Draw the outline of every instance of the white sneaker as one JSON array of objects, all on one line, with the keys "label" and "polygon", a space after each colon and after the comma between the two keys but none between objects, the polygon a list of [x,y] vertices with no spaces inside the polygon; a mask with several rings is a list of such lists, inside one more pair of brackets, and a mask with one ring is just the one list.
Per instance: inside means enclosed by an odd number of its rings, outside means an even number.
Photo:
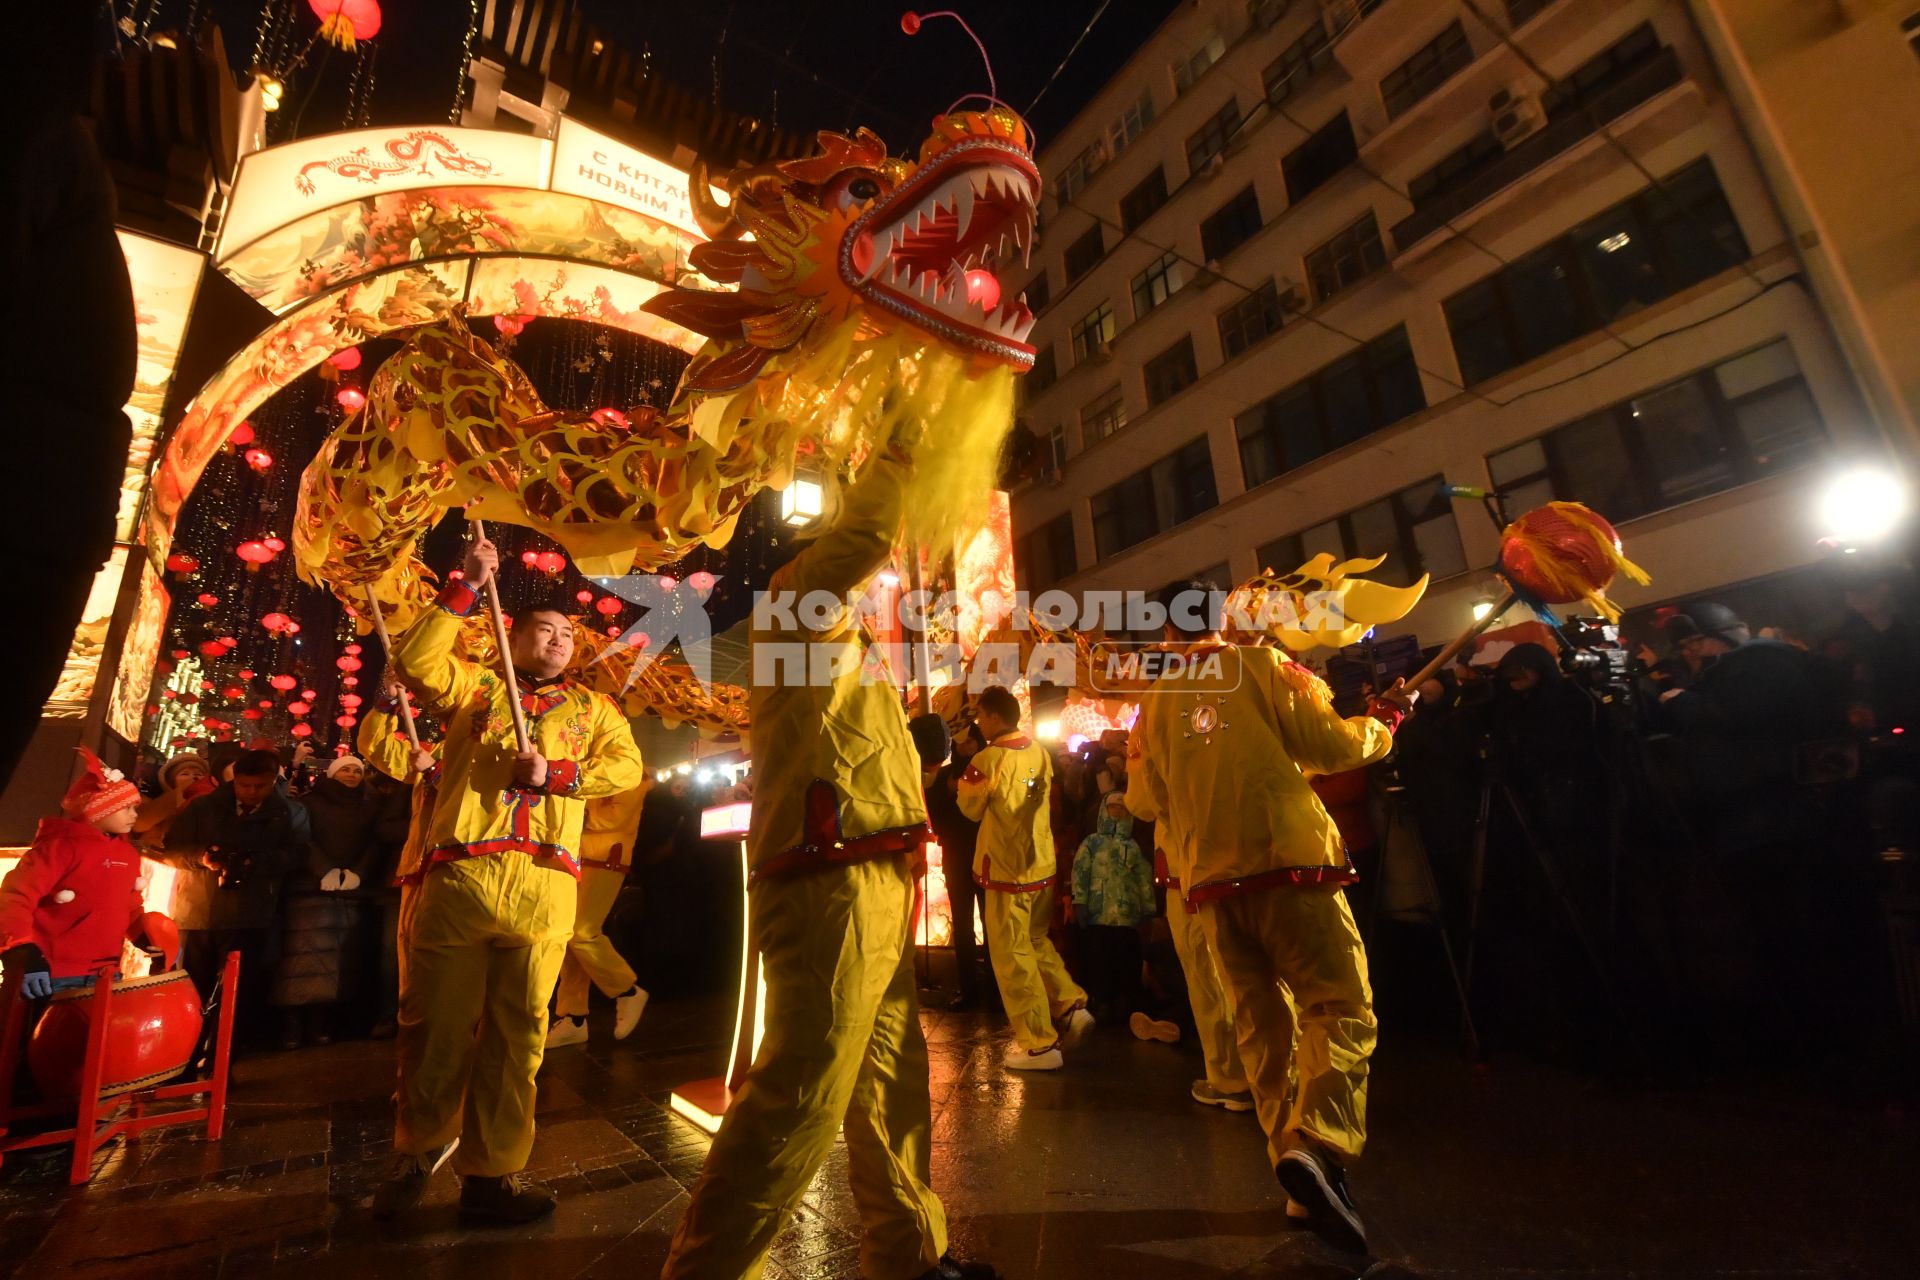
[{"label": "white sneaker", "polygon": [[637,1028],[649,1000],[649,993],[636,984],[629,992],[615,998],[616,1014],[614,1037],[617,1041],[626,1039]]},{"label": "white sneaker", "polygon": [[1096,1024],[1092,1015],[1084,1007],[1074,1009],[1055,1021],[1060,1033],[1057,1047],[1064,1050],[1070,1050],[1079,1046],[1093,1030]]},{"label": "white sneaker", "polygon": [[1181,1033],[1178,1025],[1170,1021],[1154,1019],[1143,1012],[1137,1011],[1130,1015],[1129,1024],[1132,1035],[1143,1041],[1157,1041],[1170,1044],[1178,1043]]},{"label": "white sneaker", "polygon": [[1064,1063],[1064,1057],[1058,1044],[1040,1053],[1031,1053],[1016,1042],[1010,1045],[1003,1059],[1003,1065],[1010,1070],[1023,1071],[1048,1071],[1060,1069]]},{"label": "white sneaker", "polygon": [[560,1016],[552,1020],[546,1040],[547,1049],[585,1043],[589,1039],[586,1019]]}]

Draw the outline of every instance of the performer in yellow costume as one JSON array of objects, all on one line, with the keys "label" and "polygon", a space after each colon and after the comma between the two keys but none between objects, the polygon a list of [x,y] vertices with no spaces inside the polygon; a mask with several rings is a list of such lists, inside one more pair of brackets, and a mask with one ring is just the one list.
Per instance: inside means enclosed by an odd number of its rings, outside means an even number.
[{"label": "performer in yellow costume", "polygon": [[534,1136],[535,1077],[544,1051],[546,1010],[573,927],[585,798],[631,790],[643,781],[642,761],[624,717],[610,699],[562,677],[573,650],[571,622],[558,610],[528,609],[516,620],[509,644],[531,748],[518,752],[507,686],[497,674],[453,655],[462,617],[471,612],[499,560],[492,544],[480,539],[467,552],[463,580],[454,580],[398,644],[393,661],[399,678],[446,727],[440,777],[415,889],[404,902],[397,1122],[393,1168],[375,1200],[375,1211],[389,1216],[417,1203],[431,1174],[456,1142],[463,1218],[495,1222],[526,1221],[552,1211],[554,1199],[520,1181]]},{"label": "performer in yellow costume", "polygon": [[555,999],[555,1016],[546,1041],[549,1048],[586,1042],[590,984],[615,1001],[615,1040],[625,1040],[636,1028],[648,1001],[648,992],[638,985],[636,974],[604,933],[604,924],[625,882],[647,785],[587,802],[582,839],[581,870],[575,920]]},{"label": "performer in yellow costume", "polygon": [[[861,1274],[867,1280],[992,1280],[993,1268],[947,1258],[945,1209],[928,1184],[931,1130],[927,1051],[919,1021],[911,942],[915,858],[929,837],[915,751],[896,689],[863,676],[857,621],[844,605],[889,561],[902,525],[908,458],[898,442],[866,463],[835,526],[774,574],[754,617],[751,750],[756,786],[749,832],[750,936],[763,959],[767,990],[764,1040],[742,1086],[732,1099],[675,1237],[663,1280],[750,1280],[838,1135],[845,1132],[851,1189],[862,1219]],[[808,600],[837,606],[815,613]]]},{"label": "performer in yellow costume", "polygon": [[[1409,700],[1397,684],[1367,717],[1344,719],[1334,711],[1326,684],[1273,649],[1227,644],[1218,634],[1219,603],[1209,583],[1193,581],[1169,590],[1167,639],[1183,646],[1188,667],[1161,676],[1145,695],[1131,741],[1128,802],[1134,813],[1169,823],[1187,904],[1194,907],[1229,993],[1241,1055],[1280,1182],[1320,1234],[1345,1248],[1364,1249],[1364,1230],[1343,1173],[1364,1147],[1366,1083],[1376,1032],[1364,948],[1340,888],[1355,878],[1335,825],[1308,785],[1307,774],[1348,770],[1381,759],[1392,749],[1391,727]],[[1288,1099],[1296,1007],[1298,1011],[1298,1086]]]},{"label": "performer in yellow costume", "polygon": [[1002,1062],[1013,1070],[1054,1070],[1063,1065],[1063,1050],[1077,1046],[1094,1027],[1085,992],[1071,977],[1047,935],[1053,909],[1056,860],[1050,822],[1051,761],[1047,753],[1019,732],[1020,703],[1008,689],[996,686],[981,691],[975,721],[988,741],[959,780],[958,801],[965,815],[980,823],[974,865],[975,879],[985,891],[985,919],[992,967],[1015,1037]]},{"label": "performer in yellow costume", "polygon": [[[1175,851],[1179,844],[1170,831],[1163,834],[1164,818],[1156,827],[1156,837],[1168,865],[1169,879],[1165,915],[1176,953],[1186,980],[1188,995],[1207,1075],[1190,1085],[1190,1096],[1197,1102],[1237,1113],[1255,1109],[1249,1086],[1238,1052],[1231,1008],[1212,951],[1195,910],[1184,902],[1183,885],[1192,872]],[[1134,1013],[1134,1033],[1142,1039],[1153,1038],[1138,1024],[1150,1021],[1144,1013]]]}]

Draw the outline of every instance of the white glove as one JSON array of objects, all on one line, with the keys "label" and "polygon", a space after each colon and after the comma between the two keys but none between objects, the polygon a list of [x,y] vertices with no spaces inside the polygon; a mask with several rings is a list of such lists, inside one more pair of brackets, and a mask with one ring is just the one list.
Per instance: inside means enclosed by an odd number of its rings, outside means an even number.
[{"label": "white glove", "polygon": [[345,891],[354,891],[361,885],[362,879],[357,873],[350,869],[336,869],[336,873],[341,876],[340,888]]},{"label": "white glove", "polygon": [[343,887],[343,877],[345,873],[339,868],[333,868],[320,881],[320,889],[325,892],[331,892],[340,891]]}]

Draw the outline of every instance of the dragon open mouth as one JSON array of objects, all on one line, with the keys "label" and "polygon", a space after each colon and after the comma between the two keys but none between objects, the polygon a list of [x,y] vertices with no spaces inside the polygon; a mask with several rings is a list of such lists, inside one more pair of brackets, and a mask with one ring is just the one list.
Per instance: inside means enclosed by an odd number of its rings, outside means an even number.
[{"label": "dragon open mouth", "polygon": [[1032,366],[1035,352],[1025,341],[1035,321],[1023,298],[1004,301],[995,266],[1031,251],[1039,184],[1039,174],[1023,150],[995,139],[980,138],[955,144],[874,205],[845,233],[840,268],[848,284],[871,301],[959,345],[994,355],[1023,369]]}]

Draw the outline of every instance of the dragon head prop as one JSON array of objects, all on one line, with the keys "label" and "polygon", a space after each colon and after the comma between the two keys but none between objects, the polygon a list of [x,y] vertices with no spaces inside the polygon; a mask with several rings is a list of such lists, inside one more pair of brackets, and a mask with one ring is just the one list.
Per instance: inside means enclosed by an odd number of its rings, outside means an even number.
[{"label": "dragon head prop", "polygon": [[[1321,552],[1292,572],[1277,576],[1266,570],[1230,592],[1226,604],[1230,637],[1244,643],[1269,634],[1288,650],[1301,653],[1319,646],[1338,648],[1359,642],[1373,627],[1402,619],[1420,602],[1430,579],[1425,574],[1407,587],[1394,587],[1355,576],[1380,567],[1385,556],[1336,561],[1330,553]],[[1241,632],[1237,621],[1242,618],[1254,620],[1255,631]]]}]

